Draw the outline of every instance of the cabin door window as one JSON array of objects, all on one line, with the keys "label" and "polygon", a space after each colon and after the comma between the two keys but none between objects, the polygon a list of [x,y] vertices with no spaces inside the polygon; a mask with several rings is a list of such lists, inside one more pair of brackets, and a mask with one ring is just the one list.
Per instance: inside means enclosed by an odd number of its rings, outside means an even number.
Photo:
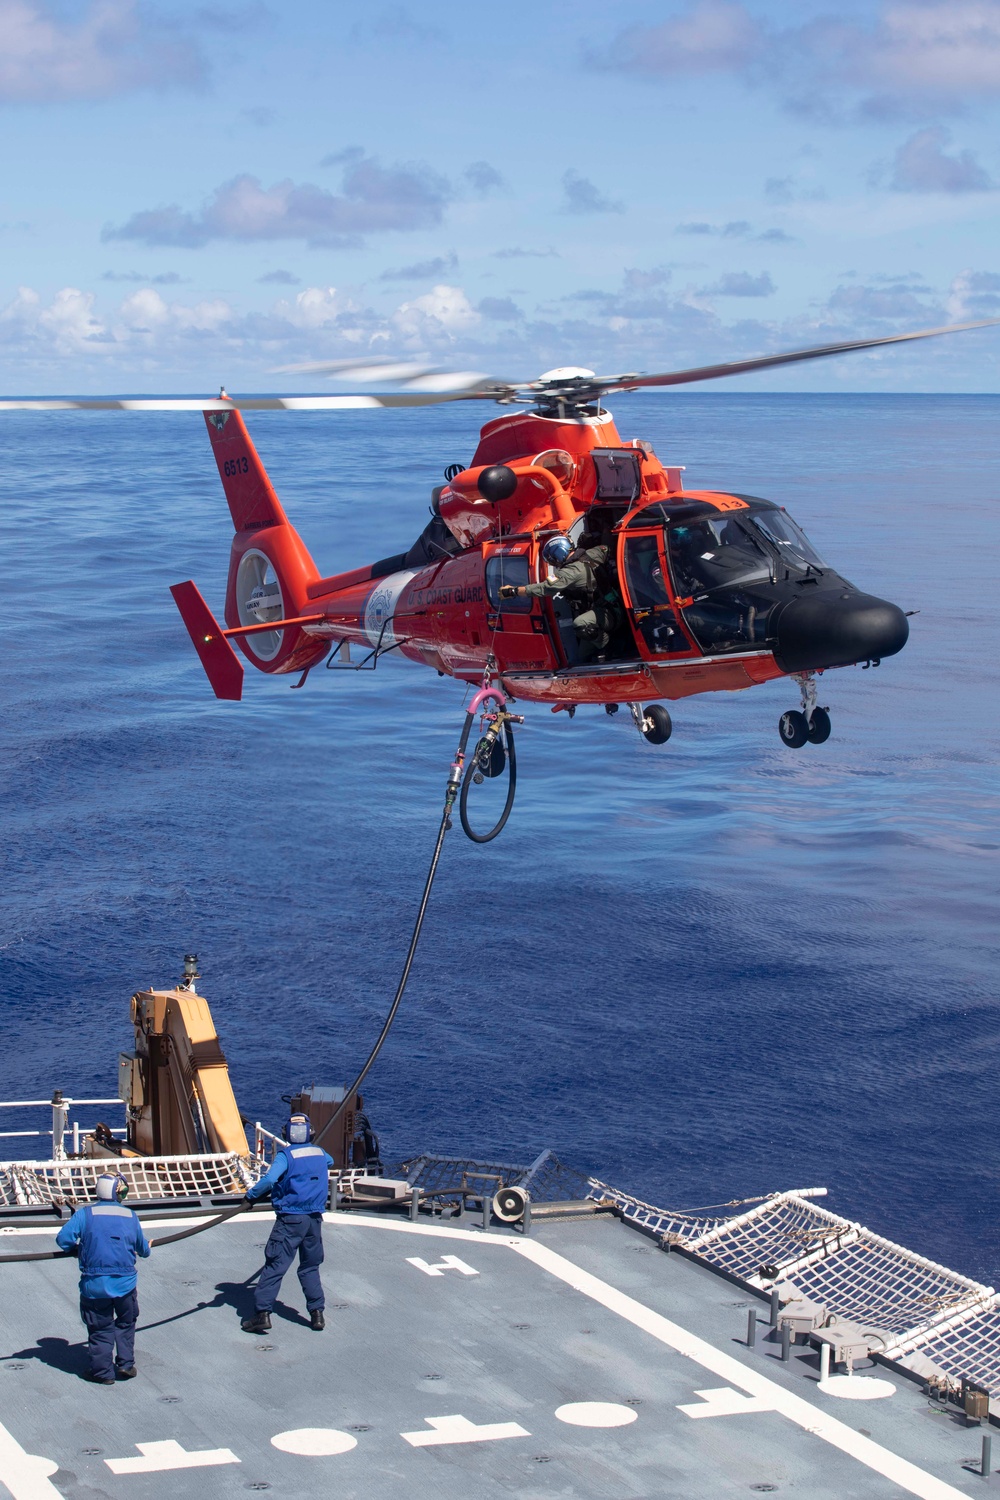
[{"label": "cabin door window", "polygon": [[666,584],[667,572],[662,545],[662,529],[646,533],[625,535],[622,540],[620,571],[627,593],[627,607],[634,634],[647,655],[660,656],[689,653],[692,648],[680,624]]}]

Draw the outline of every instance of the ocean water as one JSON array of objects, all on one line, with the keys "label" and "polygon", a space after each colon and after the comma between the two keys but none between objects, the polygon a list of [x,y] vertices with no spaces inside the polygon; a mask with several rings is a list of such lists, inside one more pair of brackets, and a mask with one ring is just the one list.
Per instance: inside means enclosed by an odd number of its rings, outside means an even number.
[{"label": "ocean water", "polygon": [[[907,650],[878,669],[828,672],[819,691],[835,725],[829,743],[793,753],[778,742],[777,717],[798,698],[789,682],[678,703],[668,746],[647,746],[627,719],[584,708],[573,721],[532,706],[518,741],[521,786],[507,831],[485,848],[450,833],[410,988],[365,1095],[389,1158],[424,1148],[527,1160],[544,1146],[662,1206],[697,1207],[786,1187],[828,1185],[828,1206],[961,1270],[996,1283],[1000,1018],[997,899],[1000,840],[997,583],[1000,554],[1000,397],[697,394],[619,397],[615,410],[623,437],[644,436],[694,484],[761,494],[787,505],[830,561],[861,587],[917,610]],[[115,1093],[117,1052],[130,1044],[127,1001],[136,988],[173,982],[185,951],[196,950],[244,1113],[276,1126],[289,1087],[346,1081],[367,1052],[394,989],[436,832],[447,768],[460,726],[464,687],[390,657],[373,674],[313,674],[303,692],[249,670],[242,704],[215,702],[166,589],[191,576],[221,612],[230,538],[228,516],[200,416],[3,415],[4,567],[0,1087],[3,1099]],[[425,522],[429,492],[447,462],[471,458],[479,410],[459,405],[421,411],[257,416],[250,428],[287,509],[325,573],[406,547]]]}]

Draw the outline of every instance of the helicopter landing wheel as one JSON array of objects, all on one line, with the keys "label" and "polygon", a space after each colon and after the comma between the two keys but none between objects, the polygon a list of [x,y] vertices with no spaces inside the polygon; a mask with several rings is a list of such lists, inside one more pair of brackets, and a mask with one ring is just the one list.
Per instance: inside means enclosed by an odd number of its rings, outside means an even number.
[{"label": "helicopter landing wheel", "polygon": [[790,748],[801,748],[809,741],[809,726],[804,713],[794,710],[782,714],[779,720],[779,735],[783,743]]},{"label": "helicopter landing wheel", "polygon": [[645,709],[641,731],[643,735],[651,744],[663,744],[670,738],[672,731],[672,720],[667,710],[661,704],[651,704]]},{"label": "helicopter landing wheel", "polygon": [[828,710],[821,707],[815,707],[808,724],[807,733],[809,742],[815,744],[822,744],[830,737],[832,725]]}]

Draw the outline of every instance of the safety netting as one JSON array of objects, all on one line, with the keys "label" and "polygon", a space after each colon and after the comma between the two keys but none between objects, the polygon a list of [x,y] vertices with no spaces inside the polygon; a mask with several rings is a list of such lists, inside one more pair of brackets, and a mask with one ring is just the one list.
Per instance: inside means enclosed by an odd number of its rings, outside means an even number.
[{"label": "safety netting", "polygon": [[668,1247],[672,1244],[684,1244],[690,1239],[726,1222],[725,1216],[712,1217],[696,1210],[666,1210],[647,1203],[597,1179],[589,1178],[585,1196],[610,1206],[629,1222],[645,1231]]},{"label": "safety netting", "polygon": [[129,1185],[129,1201],[188,1198],[203,1199],[244,1193],[256,1178],[248,1161],[234,1153],[202,1155],[106,1158],[42,1162],[30,1161],[4,1164],[0,1169],[0,1205],[82,1204],[96,1199],[96,1177],[110,1171],[122,1176]]},{"label": "safety netting", "polygon": [[964,1378],[986,1387],[994,1401],[1000,1397],[1000,1298],[994,1296],[978,1307],[958,1317],[945,1319],[916,1337],[903,1338],[890,1348],[890,1356],[904,1365],[911,1363],[917,1369],[925,1368],[921,1362],[927,1359],[957,1382]]},{"label": "safety netting", "polygon": [[956,1273],[948,1271],[864,1230],[854,1242],[842,1248],[834,1248],[824,1258],[792,1273],[795,1283],[808,1298],[834,1309],[840,1316],[902,1334],[933,1319],[942,1317],[969,1303],[970,1293],[983,1290]]},{"label": "safety netting", "polygon": [[720,1206],[734,1211],[726,1215],[658,1208],[591,1178],[590,1196],[611,1204],[627,1220],[655,1238],[666,1249],[679,1246],[696,1259],[761,1291],[772,1286],[789,1288],[837,1316],[872,1332],[872,1349],[926,1374],[929,1362],[956,1386],[965,1378],[987,1386],[995,1397],[1000,1397],[1000,1298],[992,1290],[791,1192]]}]

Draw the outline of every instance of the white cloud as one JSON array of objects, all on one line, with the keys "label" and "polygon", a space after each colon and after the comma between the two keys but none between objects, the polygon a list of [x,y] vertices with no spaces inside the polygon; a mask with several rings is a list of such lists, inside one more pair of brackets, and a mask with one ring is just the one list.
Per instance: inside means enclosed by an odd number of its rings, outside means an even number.
[{"label": "white cloud", "polygon": [[866,21],[843,17],[833,12],[798,25],[773,25],[736,0],[695,0],[686,11],[658,25],[627,27],[591,64],[675,80],[689,73],[730,72],[771,91],[777,87],[800,112],[825,115],[837,110],[837,95],[862,97],[862,109],[873,114],[911,113],[924,114],[945,108],[961,108],[970,97],[1000,96],[1000,0],[881,0]]},{"label": "white cloud", "polygon": [[890,184],[894,190],[912,192],[937,192],[956,193],[990,190],[994,185],[989,175],[969,149],[950,156],[945,149],[950,139],[950,133],[942,127],[930,127],[917,132],[899,147],[895,156]]},{"label": "white cloud", "polygon": [[996,317],[1000,311],[1000,273],[989,271],[974,271],[968,268],[954,278],[950,288],[947,303],[948,317],[958,321],[972,319]]},{"label": "white cloud", "polygon": [[57,349],[69,352],[77,350],[81,345],[89,344],[103,338],[105,330],[94,314],[95,295],[72,288],[66,288],[57,293],[51,304],[46,308],[38,307],[37,320],[38,329],[51,337]]},{"label": "white cloud", "polygon": [[78,22],[63,19],[59,7],[40,0],[0,0],[0,101],[21,102],[104,98],[139,89],[162,89],[177,85],[194,87],[204,82],[207,70],[200,47],[187,33],[132,0],[92,0]]},{"label": "white cloud", "polygon": [[148,288],[136,292],[123,300],[118,314],[126,327],[139,331],[149,331],[166,322],[170,316],[168,307],[163,298],[154,290]]},{"label": "white cloud", "polygon": [[560,212],[568,214],[579,215],[622,213],[625,205],[619,200],[613,200],[599,190],[594,183],[575,170],[570,169],[563,176],[564,199]]},{"label": "white cloud", "polygon": [[473,327],[480,321],[480,317],[461,288],[440,284],[422,296],[402,304],[392,316],[391,323],[407,341],[427,339],[437,342],[443,334],[448,340]]},{"label": "white cloud", "polygon": [[420,229],[439,225],[452,192],[449,183],[437,173],[417,163],[386,168],[360,151],[352,150],[327,159],[327,163],[343,167],[343,191],[339,195],[310,183],[296,184],[287,178],[266,189],[255,175],[241,174],[218,186],[200,210],[192,213],[175,204],[137,212],[123,226],[105,228],[104,240],[133,240],[149,245],[195,249],[217,239],[248,242],[281,239],[302,239],[310,245],[331,248],[356,247],[363,233]]},{"label": "white cloud", "polygon": [[714,71],[741,71],[762,46],[762,29],[743,5],[732,0],[698,0],[685,13],[653,27],[632,27],[620,34],[610,49],[607,61],[634,70],[655,74],[702,73]]},{"label": "white cloud", "polygon": [[[337,287],[310,286],[261,310],[246,310],[221,299],[181,300],[152,287],[134,288],[121,302],[101,308],[92,292],[68,287],[47,301],[26,287],[0,313],[0,343],[7,368],[18,370],[17,386],[24,390],[210,390],[216,377],[243,391],[275,389],[274,366],[368,352],[425,358],[450,369],[475,369],[521,378],[561,363],[584,363],[609,369],[677,368],[852,337],[872,330],[899,331],[946,321],[938,298],[908,280],[838,288],[824,308],[810,318],[755,317],[770,289],[768,277],[732,272],[711,290],[713,297],[741,299],[723,318],[693,284],[676,290],[666,267],[632,268],[625,272],[618,290],[586,292],[563,298],[547,309],[522,308],[505,298],[484,299],[475,307],[462,287],[441,283],[423,295],[402,301],[387,296],[379,308],[363,305]],[[1000,271],[966,271],[952,286],[952,309],[955,317],[988,315],[1000,305]],[[914,370],[960,368],[964,348],[954,339],[943,352],[908,351],[883,362],[903,384]],[[865,385],[866,371],[844,366],[844,379]],[[975,357],[989,360],[993,346],[985,332]],[[808,371],[801,378],[804,389],[817,381]],[[315,389],[315,379],[298,385]]]},{"label": "white cloud", "polygon": [[700,296],[749,297],[764,297],[774,294],[776,288],[769,273],[763,272],[757,275],[744,271],[724,273],[715,284],[701,288]]},{"label": "white cloud", "polygon": [[892,90],[925,90],[945,95],[992,94],[1000,91],[1000,4],[995,0],[910,0],[886,6],[869,66],[872,78]]}]

